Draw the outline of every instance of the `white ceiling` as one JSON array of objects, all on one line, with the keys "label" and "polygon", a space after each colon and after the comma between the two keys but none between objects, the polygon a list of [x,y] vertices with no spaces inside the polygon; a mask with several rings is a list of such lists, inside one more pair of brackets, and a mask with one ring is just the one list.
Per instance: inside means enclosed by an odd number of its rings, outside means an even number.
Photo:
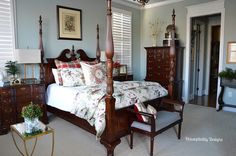
[{"label": "white ceiling", "polygon": [[[156,3],[156,2],[169,1],[167,0],[149,0],[148,4]],[[119,0],[122,1],[131,2],[138,3],[132,0]]]},{"label": "white ceiling", "polygon": [[[157,2],[170,1],[168,0],[149,0],[148,4],[152,4]],[[137,1],[131,0],[117,0],[120,1],[131,3],[134,3],[138,4]]]},{"label": "white ceiling", "polygon": [[[145,6],[145,8],[150,8],[158,6],[165,5],[178,2],[183,1],[185,0],[149,0],[149,1]],[[130,0],[113,0],[113,2],[119,3],[125,5],[136,8],[142,8],[140,3],[136,2],[138,1]]]}]

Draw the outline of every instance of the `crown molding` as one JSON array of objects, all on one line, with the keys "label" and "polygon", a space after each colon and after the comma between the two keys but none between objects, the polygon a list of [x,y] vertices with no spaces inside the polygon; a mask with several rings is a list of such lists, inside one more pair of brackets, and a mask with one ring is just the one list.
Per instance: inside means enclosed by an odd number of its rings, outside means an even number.
[{"label": "crown molding", "polygon": [[184,1],[185,0],[167,0],[165,1],[157,2],[150,4],[145,5],[145,7],[141,9],[147,9],[157,7],[167,5],[174,3],[176,3]]}]

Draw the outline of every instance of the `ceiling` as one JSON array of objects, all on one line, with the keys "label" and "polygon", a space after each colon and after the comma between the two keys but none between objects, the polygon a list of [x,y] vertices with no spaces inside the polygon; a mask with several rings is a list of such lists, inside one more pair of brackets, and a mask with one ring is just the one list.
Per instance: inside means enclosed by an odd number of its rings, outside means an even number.
[{"label": "ceiling", "polygon": [[[168,0],[149,0],[148,4],[152,4],[157,2],[170,1]],[[118,1],[122,1],[130,3],[137,3],[137,1],[131,0],[120,0]]]},{"label": "ceiling", "polygon": [[[149,0],[149,1],[145,6],[145,8],[147,8],[163,5],[173,3],[181,1],[185,1],[183,0]],[[112,0],[115,2],[119,3],[132,7],[140,8],[141,4],[136,1],[132,0]]]}]

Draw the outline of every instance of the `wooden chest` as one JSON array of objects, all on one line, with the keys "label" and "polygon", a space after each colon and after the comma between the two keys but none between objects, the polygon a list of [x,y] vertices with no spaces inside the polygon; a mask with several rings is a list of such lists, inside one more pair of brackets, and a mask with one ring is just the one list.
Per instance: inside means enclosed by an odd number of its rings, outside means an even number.
[{"label": "wooden chest", "polygon": [[[167,89],[168,86],[170,81],[170,69],[171,65],[170,58],[170,47],[166,46],[164,47],[145,47],[147,54],[146,76],[145,80],[148,81],[153,81],[158,82],[164,87]],[[177,99],[181,99],[182,97],[182,85],[183,81],[182,77],[183,65],[183,52],[184,48],[182,47],[177,47],[175,52],[174,59],[174,63],[173,65],[175,70],[174,71],[174,87],[173,94],[176,100]]]},{"label": "wooden chest", "polygon": [[10,125],[21,122],[24,120],[21,116],[21,111],[23,106],[28,105],[31,101],[36,104],[39,104],[42,108],[44,110],[44,114],[41,120],[45,123],[48,123],[46,112],[45,99],[45,86],[46,85],[38,83],[40,84],[25,84],[12,86],[0,87],[0,134],[5,134],[9,131],[10,127]]}]

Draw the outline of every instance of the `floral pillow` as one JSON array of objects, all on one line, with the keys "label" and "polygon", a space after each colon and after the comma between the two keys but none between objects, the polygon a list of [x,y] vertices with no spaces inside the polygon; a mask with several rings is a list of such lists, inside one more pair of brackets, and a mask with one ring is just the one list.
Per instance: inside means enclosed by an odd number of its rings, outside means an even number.
[{"label": "floral pillow", "polygon": [[83,73],[81,68],[62,68],[61,71],[61,75],[63,83],[63,86],[72,86],[72,87],[76,86],[85,85]]},{"label": "floral pillow", "polygon": [[85,84],[90,86],[93,85],[101,84],[106,82],[106,73],[102,65],[102,63],[94,64],[96,65],[90,65],[86,63],[82,62],[81,63],[81,64],[85,80]]},{"label": "floral pillow", "polygon": [[66,68],[81,68],[80,62],[79,60],[75,60],[70,62],[66,62],[60,61],[56,59],[55,62],[54,60],[56,66],[58,70],[58,74],[59,84],[62,85],[63,85],[63,81],[61,75],[61,69]]}]

